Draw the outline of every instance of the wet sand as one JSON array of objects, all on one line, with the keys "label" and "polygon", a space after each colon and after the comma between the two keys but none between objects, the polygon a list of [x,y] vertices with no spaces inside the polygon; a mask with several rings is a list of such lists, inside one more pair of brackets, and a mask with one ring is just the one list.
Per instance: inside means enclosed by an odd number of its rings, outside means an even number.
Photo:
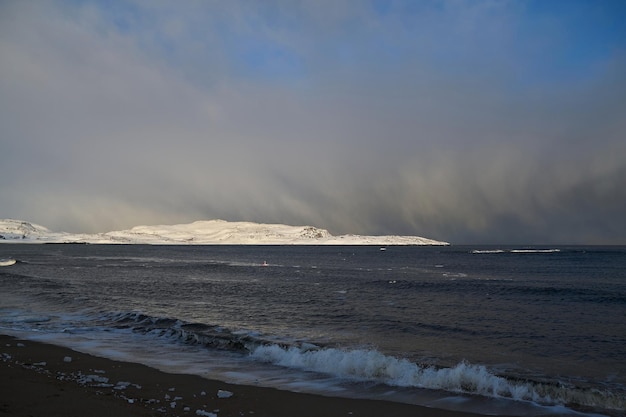
[{"label": "wet sand", "polygon": [[256,386],[234,385],[191,375],[166,373],[140,364],[115,361],[77,352],[67,348],[0,335],[0,416],[66,417],[75,416],[198,416],[239,417],[243,416],[264,417],[351,417],[362,416],[391,417],[395,416],[470,417],[476,414],[449,411],[378,400],[350,399],[298,393]]}]

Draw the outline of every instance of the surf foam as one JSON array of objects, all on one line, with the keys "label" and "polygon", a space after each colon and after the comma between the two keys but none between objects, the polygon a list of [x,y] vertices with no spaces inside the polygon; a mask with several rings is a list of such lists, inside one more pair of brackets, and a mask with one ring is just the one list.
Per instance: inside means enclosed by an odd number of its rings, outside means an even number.
[{"label": "surf foam", "polygon": [[524,380],[515,380],[495,375],[484,366],[462,362],[451,368],[438,368],[431,366],[423,366],[406,360],[385,355],[375,350],[344,350],[333,348],[316,349],[292,347],[287,348],[276,345],[257,346],[250,355],[257,360],[289,368],[301,370],[319,372],[350,380],[376,382],[399,387],[410,387],[440,390],[457,393],[532,402],[544,405],[577,405],[621,410],[626,407],[626,400],[612,393],[574,387],[563,384],[547,384]]}]

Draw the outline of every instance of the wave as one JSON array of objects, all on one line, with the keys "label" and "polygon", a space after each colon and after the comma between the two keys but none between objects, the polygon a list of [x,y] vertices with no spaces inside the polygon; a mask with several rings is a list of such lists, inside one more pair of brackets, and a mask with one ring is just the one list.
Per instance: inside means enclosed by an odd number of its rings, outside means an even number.
[{"label": "wave", "polygon": [[626,399],[622,393],[616,394],[611,391],[579,387],[560,381],[542,382],[495,374],[485,366],[462,362],[452,367],[439,367],[424,365],[387,355],[373,349],[358,349],[348,350],[321,346],[305,342],[279,342],[254,332],[244,331],[232,331],[219,326],[187,322],[167,317],[154,317],[137,312],[108,314],[103,317],[115,327],[158,337],[164,337],[179,343],[203,346],[207,348],[241,353],[257,361],[295,370],[318,373],[350,381],[375,383],[398,387],[438,390],[456,393],[531,402],[543,405],[557,405],[591,407],[619,410],[626,409]]},{"label": "wave", "polygon": [[148,334],[160,337],[164,337],[188,344],[201,345],[208,348],[244,352],[249,352],[252,347],[264,343],[270,343],[270,341],[262,339],[253,332],[234,332],[220,326],[186,322],[178,319],[166,317],[154,317],[138,312],[130,312],[126,313],[113,313],[103,316],[104,321],[111,321],[112,326],[119,329],[129,328],[136,333]]},{"label": "wave", "polygon": [[423,366],[406,360],[385,355],[375,350],[343,350],[332,348],[315,349],[310,347],[283,347],[276,345],[258,346],[250,355],[255,359],[276,365],[308,371],[313,371],[353,380],[383,383],[392,386],[421,388],[438,390],[496,398],[506,398],[518,401],[528,401],[545,405],[573,405],[620,410],[626,409],[626,399],[622,396],[611,392],[576,387],[559,382],[551,383],[544,383],[518,379],[512,379],[496,375],[483,366],[462,362],[451,368],[438,368],[431,366]]},{"label": "wave", "polygon": [[469,253],[476,254],[500,254],[505,253],[524,254],[528,254],[535,253],[533,254],[544,253],[557,253],[562,251],[556,248],[551,249],[499,249],[477,250],[473,250]]},{"label": "wave", "polygon": [[474,254],[490,254],[505,253],[505,251],[501,249],[498,249],[494,250],[472,250],[471,253]]},{"label": "wave", "polygon": [[559,249],[514,249],[509,251],[511,252],[509,253],[523,253],[521,254],[530,253],[556,253],[562,251]]},{"label": "wave", "polygon": [[14,265],[17,261],[16,259],[0,259],[0,267]]}]

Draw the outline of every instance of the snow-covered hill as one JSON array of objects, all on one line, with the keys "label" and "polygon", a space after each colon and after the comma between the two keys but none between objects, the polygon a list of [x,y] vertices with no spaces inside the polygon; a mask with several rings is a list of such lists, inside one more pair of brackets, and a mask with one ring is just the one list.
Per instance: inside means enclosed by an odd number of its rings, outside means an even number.
[{"label": "snow-covered hill", "polygon": [[62,232],[53,232],[42,226],[18,220],[5,219],[0,221],[0,242],[83,243],[109,244],[113,243],[128,244],[233,244],[322,245],[445,245],[449,243],[413,236],[371,236],[349,235],[333,236],[327,230],[308,226],[291,226],[279,224],[263,224],[248,222],[229,222],[221,220],[197,221],[189,224],[146,226],[138,226],[131,229],[97,234],[74,234]]}]

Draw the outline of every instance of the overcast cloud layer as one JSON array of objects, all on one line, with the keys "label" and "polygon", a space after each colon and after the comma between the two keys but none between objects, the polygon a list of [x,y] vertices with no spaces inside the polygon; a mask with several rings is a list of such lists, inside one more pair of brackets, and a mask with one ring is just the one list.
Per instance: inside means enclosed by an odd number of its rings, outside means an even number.
[{"label": "overcast cloud layer", "polygon": [[260,1],[129,1],[42,1],[0,1],[0,218],[25,219],[59,231],[94,232],[122,229],[142,224],[174,224],[214,218],[324,227],[334,234],[410,234],[459,243],[626,243],[626,7],[622,1]]}]

